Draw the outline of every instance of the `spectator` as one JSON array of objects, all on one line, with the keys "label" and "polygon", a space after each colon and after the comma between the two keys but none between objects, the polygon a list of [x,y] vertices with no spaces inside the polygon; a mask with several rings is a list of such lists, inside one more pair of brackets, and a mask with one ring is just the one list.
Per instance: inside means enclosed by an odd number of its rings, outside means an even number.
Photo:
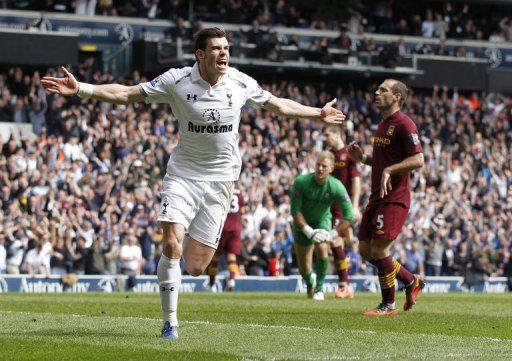
[{"label": "spectator", "polygon": [[512,22],[509,17],[503,17],[499,23],[500,30],[501,29],[504,33],[507,41],[512,41]]},{"label": "spectator", "polygon": [[426,16],[421,25],[422,36],[426,38],[430,38],[433,37],[434,33],[434,23],[433,19],[432,10],[431,9],[427,9]]},{"label": "spectator", "polygon": [[41,132],[46,123],[45,114],[46,116],[47,106],[46,97],[43,96],[38,99],[32,101],[32,105],[29,111],[28,115],[33,128],[33,132],[37,135],[41,134]]},{"label": "spectator", "polygon": [[507,277],[507,281],[508,287],[509,292],[512,292],[512,257],[509,251],[507,255],[508,261],[506,258],[505,260],[506,264],[504,276],[506,276]]},{"label": "spectator", "polygon": [[45,249],[44,242],[36,241],[35,247],[29,250],[26,255],[22,267],[25,273],[32,275],[41,274],[47,276],[51,274],[50,269],[50,257],[47,250]]},{"label": "spectator", "polygon": [[426,274],[429,276],[440,276],[441,274],[442,263],[444,248],[441,242],[440,236],[436,233],[431,240],[430,237],[426,239],[425,250],[427,255],[426,258]]},{"label": "spectator", "polygon": [[415,242],[412,242],[410,248],[406,250],[406,260],[403,264],[410,272],[414,274],[418,274],[423,277],[425,275],[424,268],[424,258],[420,251],[419,243]]},{"label": "spectator", "polygon": [[77,248],[73,249],[71,244],[68,243],[67,249],[71,256],[70,258],[72,263],[72,272],[78,275],[85,275],[85,264],[88,250],[85,246],[87,240],[82,236],[78,236],[76,242],[76,247]]},{"label": "spectator", "polygon": [[140,275],[143,262],[142,251],[140,247],[137,243],[137,238],[131,229],[126,236],[126,244],[122,245],[121,247],[119,256],[121,272],[122,274],[131,276]]},{"label": "spectator", "polygon": [[97,2],[97,0],[76,0],[75,5],[75,14],[80,15],[94,16],[95,14],[95,10]]},{"label": "spectator", "polygon": [[179,38],[186,41],[190,41],[187,39],[190,39],[192,34],[191,33],[189,28],[185,26],[185,21],[182,17],[178,17],[176,21],[176,25],[170,30],[171,37],[175,40]]},{"label": "spectator", "polygon": [[[263,237],[255,244],[252,247],[249,251],[250,259],[247,266],[247,271],[248,271],[247,275],[256,276],[264,276],[268,273],[269,259],[268,255],[264,249]],[[262,234],[265,235],[267,231],[262,231]]]},{"label": "spectator", "polygon": [[347,253],[347,258],[349,261],[350,266],[349,267],[349,276],[356,275],[365,274],[368,268],[366,266],[365,262],[359,253],[358,244],[357,242],[351,242],[348,247],[349,249]]},{"label": "spectator", "polygon": [[67,267],[68,262],[69,254],[66,249],[64,239],[59,237],[53,247],[50,260],[51,275],[61,275],[69,273]]},{"label": "spectator", "polygon": [[7,252],[5,246],[5,235],[2,233],[0,233],[0,274],[5,274],[7,271],[7,262],[6,264],[7,258]]},{"label": "spectator", "polygon": [[85,263],[85,268],[86,274],[97,275],[101,275],[108,274],[106,264],[106,259],[105,254],[110,251],[108,244],[105,244],[104,236],[99,235],[93,243],[87,250],[87,253]]},{"label": "spectator", "polygon": [[20,270],[21,266],[24,256],[25,252],[25,248],[28,244],[28,238],[18,232],[14,236],[13,234],[11,226],[6,226],[6,241],[5,245],[6,249],[6,258],[7,274],[20,274]]},{"label": "spectator", "polygon": [[247,31],[243,31],[242,34],[246,37],[247,43],[255,45],[255,57],[263,57],[265,54],[265,41],[268,35],[268,33],[261,28],[258,20],[254,19],[252,22],[252,28]]},{"label": "spectator", "polygon": [[271,244],[271,251],[274,256],[281,266],[284,275],[289,275],[291,272],[292,263],[293,243],[293,238],[288,224],[285,229],[284,225],[276,229],[275,240]]},{"label": "spectator", "polygon": [[448,31],[449,27],[447,23],[444,19],[441,13],[436,13],[435,16],[435,20],[433,24],[433,35],[441,39],[445,39]]}]

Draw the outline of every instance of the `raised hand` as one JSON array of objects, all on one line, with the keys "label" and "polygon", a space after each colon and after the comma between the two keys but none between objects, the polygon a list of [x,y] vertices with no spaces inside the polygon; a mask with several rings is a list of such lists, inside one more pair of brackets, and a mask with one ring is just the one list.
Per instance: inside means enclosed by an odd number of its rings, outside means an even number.
[{"label": "raised hand", "polygon": [[337,99],[335,98],[329,102],[325,104],[325,105],[321,110],[321,119],[324,123],[331,124],[342,124],[346,117],[341,110],[334,108],[335,103],[336,105]]},{"label": "raised hand", "polygon": [[64,78],[48,77],[46,76],[41,79],[41,85],[48,91],[53,93],[57,93],[64,96],[76,95],[79,89],[78,83],[75,77],[64,67],[60,67],[66,76]]},{"label": "raised hand", "polygon": [[363,158],[363,152],[361,148],[357,143],[358,142],[354,141],[347,146],[347,150],[352,157],[359,161]]}]

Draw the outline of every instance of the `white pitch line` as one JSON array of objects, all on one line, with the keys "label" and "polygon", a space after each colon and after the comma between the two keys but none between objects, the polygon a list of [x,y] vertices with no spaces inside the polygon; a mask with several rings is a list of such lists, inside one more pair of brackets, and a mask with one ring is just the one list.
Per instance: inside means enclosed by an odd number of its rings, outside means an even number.
[{"label": "white pitch line", "polygon": [[[248,323],[250,324],[242,323],[227,323],[207,321],[179,321],[183,324],[200,325],[208,325],[225,327],[226,326],[247,327],[269,329],[297,330],[312,331],[317,331],[323,329],[316,327],[284,325],[269,325]],[[148,321],[161,322],[161,319],[144,317],[122,316],[98,316],[78,314],[56,313],[51,313],[45,312],[45,313],[18,311],[0,311],[0,315],[2,313],[23,314],[37,316],[37,315],[52,316],[60,315],[81,318],[96,318],[103,319],[107,318]],[[376,334],[376,331],[368,330],[340,330],[335,331],[368,334]]]},{"label": "white pitch line", "polygon": [[[267,329],[297,330],[312,331],[324,330],[321,328],[304,326],[282,325],[249,324],[241,323],[229,323],[206,321],[179,321],[183,324],[200,325],[206,325],[226,327],[226,326],[247,327]],[[54,317],[58,315],[82,318],[92,318],[105,319],[105,318],[149,321],[156,322],[161,322],[161,319],[144,317],[122,316],[99,316],[78,314],[56,313],[43,313],[19,311],[0,311],[0,314],[4,313],[33,315],[34,316],[41,315]],[[374,335],[378,333],[372,330],[362,330],[336,329],[332,331],[343,333],[362,334],[370,334]],[[505,339],[492,337],[476,336],[472,336],[471,339],[495,342],[508,342],[512,343],[512,339]],[[431,337],[437,335],[451,337],[450,335],[440,334],[426,334],[423,333],[414,335],[419,336]],[[395,332],[380,332],[383,334],[399,334]]]}]

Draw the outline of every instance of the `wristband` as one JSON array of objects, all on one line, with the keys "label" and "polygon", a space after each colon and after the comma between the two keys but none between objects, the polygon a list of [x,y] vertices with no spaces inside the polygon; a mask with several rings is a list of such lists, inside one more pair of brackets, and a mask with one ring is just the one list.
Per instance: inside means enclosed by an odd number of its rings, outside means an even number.
[{"label": "wristband", "polygon": [[94,87],[92,84],[79,82],[78,84],[79,88],[77,93],[76,95],[83,98],[88,98],[92,97],[93,93],[93,89]]},{"label": "wristband", "polygon": [[311,239],[314,234],[314,230],[308,225],[307,225],[302,228],[302,232],[305,234],[308,239]]},{"label": "wristband", "polygon": [[363,154],[361,160],[362,163],[365,164],[366,164],[366,162],[368,158],[369,157],[365,154]]}]

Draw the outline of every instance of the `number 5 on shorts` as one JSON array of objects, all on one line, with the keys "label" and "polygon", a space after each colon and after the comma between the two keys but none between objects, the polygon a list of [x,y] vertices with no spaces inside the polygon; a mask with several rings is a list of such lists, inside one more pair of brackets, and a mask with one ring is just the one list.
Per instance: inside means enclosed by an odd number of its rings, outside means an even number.
[{"label": "number 5 on shorts", "polygon": [[383,228],[384,224],[384,215],[382,214],[378,214],[376,220],[376,228],[380,230],[381,229]]}]

